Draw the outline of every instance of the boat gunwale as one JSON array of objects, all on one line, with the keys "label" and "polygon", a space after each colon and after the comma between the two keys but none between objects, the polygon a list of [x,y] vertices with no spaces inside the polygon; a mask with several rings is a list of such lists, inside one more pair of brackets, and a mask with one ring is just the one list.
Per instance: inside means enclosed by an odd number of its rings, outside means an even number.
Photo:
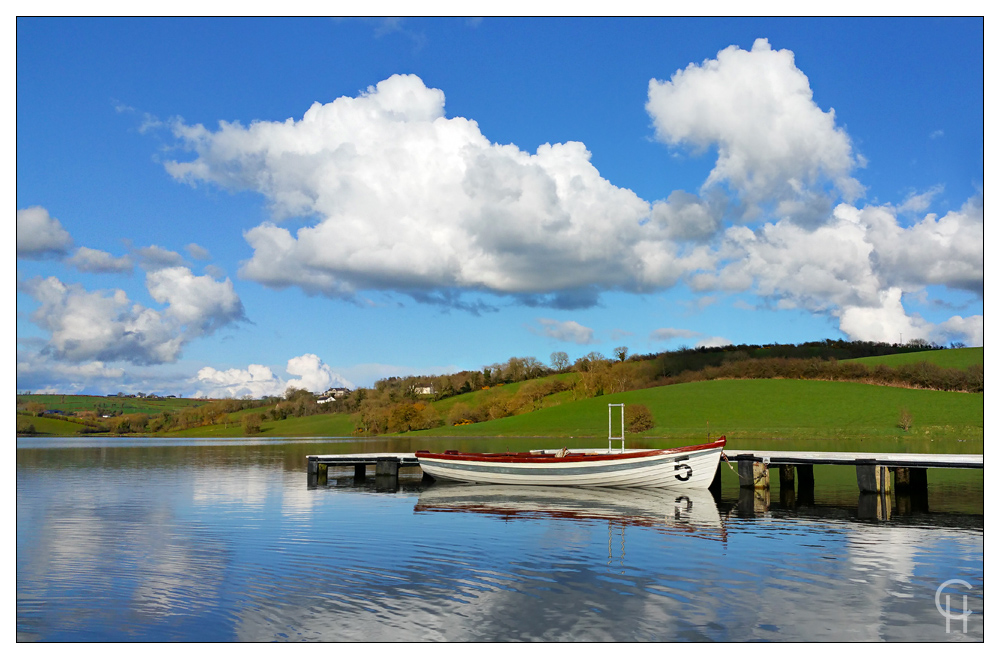
[{"label": "boat gunwale", "polygon": [[563,457],[552,455],[539,455],[528,452],[508,453],[475,453],[469,452],[433,453],[426,450],[415,451],[415,456],[418,460],[425,459],[451,461],[467,461],[497,463],[516,463],[539,464],[586,462],[602,462],[644,458],[715,449],[724,449],[726,442],[725,435],[720,438],[707,444],[663,449],[652,449],[644,451],[635,451],[627,453],[581,454],[570,453]]}]

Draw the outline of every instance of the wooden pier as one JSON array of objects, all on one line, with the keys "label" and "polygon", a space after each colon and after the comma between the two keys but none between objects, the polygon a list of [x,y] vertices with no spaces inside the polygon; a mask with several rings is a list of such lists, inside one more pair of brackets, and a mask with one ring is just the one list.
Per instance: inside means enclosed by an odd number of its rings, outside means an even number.
[{"label": "wooden pier", "polygon": [[983,468],[984,460],[983,454],[929,454],[895,453],[829,452],[774,451],[756,450],[738,450],[726,453],[727,459],[738,462],[741,487],[760,488],[769,488],[769,468],[779,468],[781,484],[794,484],[795,472],[799,475],[800,485],[813,482],[812,469],[813,465],[843,465],[856,467],[859,491],[876,493],[891,490],[887,474],[891,470],[895,476],[897,486],[914,486],[914,476],[926,484],[926,468]]},{"label": "wooden pier", "polygon": [[354,476],[357,481],[365,479],[368,466],[375,466],[376,488],[395,491],[398,487],[398,477],[399,469],[405,467],[420,467],[419,462],[413,453],[369,453],[367,454],[348,454],[314,455],[307,456],[307,476],[309,485],[326,484],[328,467],[354,467]]},{"label": "wooden pier", "polygon": [[[892,504],[890,493],[893,489],[903,497],[899,502],[927,502],[927,468],[940,468],[983,469],[984,458],[983,454],[923,454],[899,453],[819,452],[749,450],[734,450],[726,453],[729,463],[737,462],[740,485],[740,508],[749,513],[766,512],[770,505],[770,469],[778,469],[780,499],[783,505],[802,503],[806,505],[811,504],[814,485],[813,465],[842,465],[855,467],[859,492],[859,517],[884,521],[890,519]],[[795,491],[796,474],[799,482],[798,497]]]},{"label": "wooden pier", "polygon": [[[859,491],[859,514],[882,520],[889,519],[891,503],[888,497],[891,490],[910,495],[915,501],[927,500],[927,468],[983,469],[984,459],[983,454],[925,454],[903,453],[823,452],[751,450],[729,450],[725,454],[730,464],[737,463],[741,492],[741,506],[752,512],[767,511],[770,505],[770,469],[778,469],[781,503],[811,502],[814,483],[813,466],[818,465],[855,466]],[[398,475],[401,468],[421,466],[414,453],[370,453],[358,454],[307,455],[307,477],[310,486],[325,485],[329,467],[354,467],[355,480],[365,480],[368,466],[375,466],[375,489],[393,491],[398,490]],[[709,490],[718,494],[721,490],[721,462]],[[795,490],[796,475],[798,482],[798,497]]]}]

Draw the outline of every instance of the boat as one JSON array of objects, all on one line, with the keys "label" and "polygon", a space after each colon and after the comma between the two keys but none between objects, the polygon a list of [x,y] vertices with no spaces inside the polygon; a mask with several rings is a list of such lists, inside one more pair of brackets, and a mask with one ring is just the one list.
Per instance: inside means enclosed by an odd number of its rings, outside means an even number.
[{"label": "boat", "polygon": [[664,449],[589,449],[551,449],[522,452],[474,453],[451,450],[443,452],[417,451],[415,455],[424,473],[440,480],[500,485],[656,488],[707,488],[714,479],[726,441],[724,435],[718,440],[701,445]]}]

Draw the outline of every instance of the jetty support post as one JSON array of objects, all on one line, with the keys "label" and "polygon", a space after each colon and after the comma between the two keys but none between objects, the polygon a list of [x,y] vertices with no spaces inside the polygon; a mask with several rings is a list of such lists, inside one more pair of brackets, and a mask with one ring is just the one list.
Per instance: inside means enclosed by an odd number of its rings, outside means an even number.
[{"label": "jetty support post", "polygon": [[779,480],[781,489],[790,488],[794,489],[795,475],[795,465],[781,465],[779,469]]},{"label": "jetty support post", "polygon": [[796,502],[797,506],[803,506],[808,507],[814,505],[814,490],[815,484],[813,464],[801,464],[795,466],[796,474],[798,481],[798,489]]},{"label": "jetty support post", "polygon": [[[896,497],[896,505],[899,514],[906,515],[917,513],[928,513],[927,468],[896,468],[894,485]],[[904,476],[899,473],[905,471]]]},{"label": "jetty support post", "polygon": [[399,460],[395,457],[391,458],[380,458],[376,460],[376,469],[375,480],[376,490],[381,491],[389,491],[394,492],[398,490],[398,480]]},{"label": "jetty support post", "polygon": [[813,464],[802,464],[795,467],[799,483],[799,487],[800,491],[807,488],[811,490],[814,486],[814,479]]},{"label": "jetty support post", "polygon": [[328,482],[328,465],[324,463],[318,463],[317,468],[317,474],[316,479],[318,485],[326,485]]},{"label": "jetty support post", "polygon": [[768,489],[770,485],[768,463],[755,461],[751,455],[738,455],[738,472],[741,488]]},{"label": "jetty support post", "polygon": [[307,459],[307,487],[314,487],[317,485],[318,465],[318,461],[311,457]]},{"label": "jetty support post", "polygon": [[779,485],[780,483],[779,496],[781,505],[786,508],[794,508],[796,503],[795,490],[795,469],[794,465],[782,465],[778,467],[779,473]]},{"label": "jetty support post", "polygon": [[883,465],[876,464],[875,460],[858,460],[856,463],[856,470],[859,489],[861,493],[889,493],[891,489],[890,483],[889,468]]},{"label": "jetty support post", "polygon": [[894,470],[894,486],[897,492],[902,491],[926,491],[927,485],[927,468],[896,467]]},{"label": "jetty support post", "polygon": [[769,512],[770,506],[770,491],[767,489],[763,489],[748,487],[741,487],[738,495],[737,512],[742,517],[752,517]]},{"label": "jetty support post", "polygon": [[892,499],[887,491],[877,493],[869,492],[863,492],[859,493],[858,507],[858,515],[859,519],[875,520],[880,521],[889,521],[891,517]]},{"label": "jetty support post", "polygon": [[366,476],[366,464],[354,464],[354,480],[364,480]]}]

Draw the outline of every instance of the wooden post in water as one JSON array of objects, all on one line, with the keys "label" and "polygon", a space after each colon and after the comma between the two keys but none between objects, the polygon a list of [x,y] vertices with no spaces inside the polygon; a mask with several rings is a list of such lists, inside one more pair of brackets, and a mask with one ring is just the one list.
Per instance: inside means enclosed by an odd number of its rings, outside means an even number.
[{"label": "wooden post in water", "polygon": [[926,496],[928,483],[927,478],[927,468],[910,468],[909,481],[909,486],[911,490],[921,492]]},{"label": "wooden post in water", "polygon": [[738,455],[738,472],[741,488],[769,489],[769,474],[768,465],[761,462],[756,462],[751,459],[741,459]]},{"label": "wooden post in water", "polygon": [[858,518],[865,519],[881,521],[888,521],[891,517],[891,497],[887,491],[877,493],[869,492],[863,492],[859,493],[858,509]]},{"label": "wooden post in water", "polygon": [[896,493],[900,514],[925,513],[929,512],[928,501],[927,468],[909,468],[909,476],[907,485],[897,488]]},{"label": "wooden post in water", "polygon": [[364,480],[366,476],[366,464],[354,464],[354,478],[357,480]]},{"label": "wooden post in water", "polygon": [[889,469],[885,466],[875,464],[875,460],[865,461],[859,460],[856,464],[856,470],[859,489],[861,493],[879,493],[883,492],[887,493],[891,491],[890,482]]},{"label": "wooden post in water", "polygon": [[896,467],[893,471],[893,483],[894,489],[898,492],[901,490],[909,490],[910,470],[906,467]]},{"label": "wooden post in water", "polygon": [[796,470],[799,482],[799,487],[800,491],[807,488],[811,490],[814,486],[814,480],[813,465],[811,464],[796,465]]},{"label": "wooden post in water", "polygon": [[320,462],[317,466],[317,485],[326,485],[328,481],[328,465]]},{"label": "wooden post in water", "polygon": [[318,463],[315,459],[309,459],[307,462],[307,487],[314,487],[317,485]]},{"label": "wooden post in water", "polygon": [[795,465],[781,465],[779,469],[779,479],[781,488],[790,488],[794,489],[795,473]]},{"label": "wooden post in water", "polygon": [[768,512],[770,505],[770,491],[767,489],[762,489],[747,487],[741,487],[739,493],[737,507],[738,515],[743,516],[750,517]]},{"label": "wooden post in water", "polygon": [[796,502],[797,506],[803,506],[808,507],[814,505],[814,488],[815,482],[813,468],[813,464],[802,464],[795,467],[798,480],[798,489]]},{"label": "wooden post in water", "polygon": [[779,499],[782,506],[786,508],[794,508],[795,504],[795,490],[794,486],[795,478],[795,469],[794,465],[782,465],[778,467],[779,473],[779,482],[780,486],[779,493]]},{"label": "wooden post in water", "polygon": [[376,469],[375,480],[376,490],[395,492],[398,488],[398,478],[399,462],[397,458],[380,458],[376,460]]}]

